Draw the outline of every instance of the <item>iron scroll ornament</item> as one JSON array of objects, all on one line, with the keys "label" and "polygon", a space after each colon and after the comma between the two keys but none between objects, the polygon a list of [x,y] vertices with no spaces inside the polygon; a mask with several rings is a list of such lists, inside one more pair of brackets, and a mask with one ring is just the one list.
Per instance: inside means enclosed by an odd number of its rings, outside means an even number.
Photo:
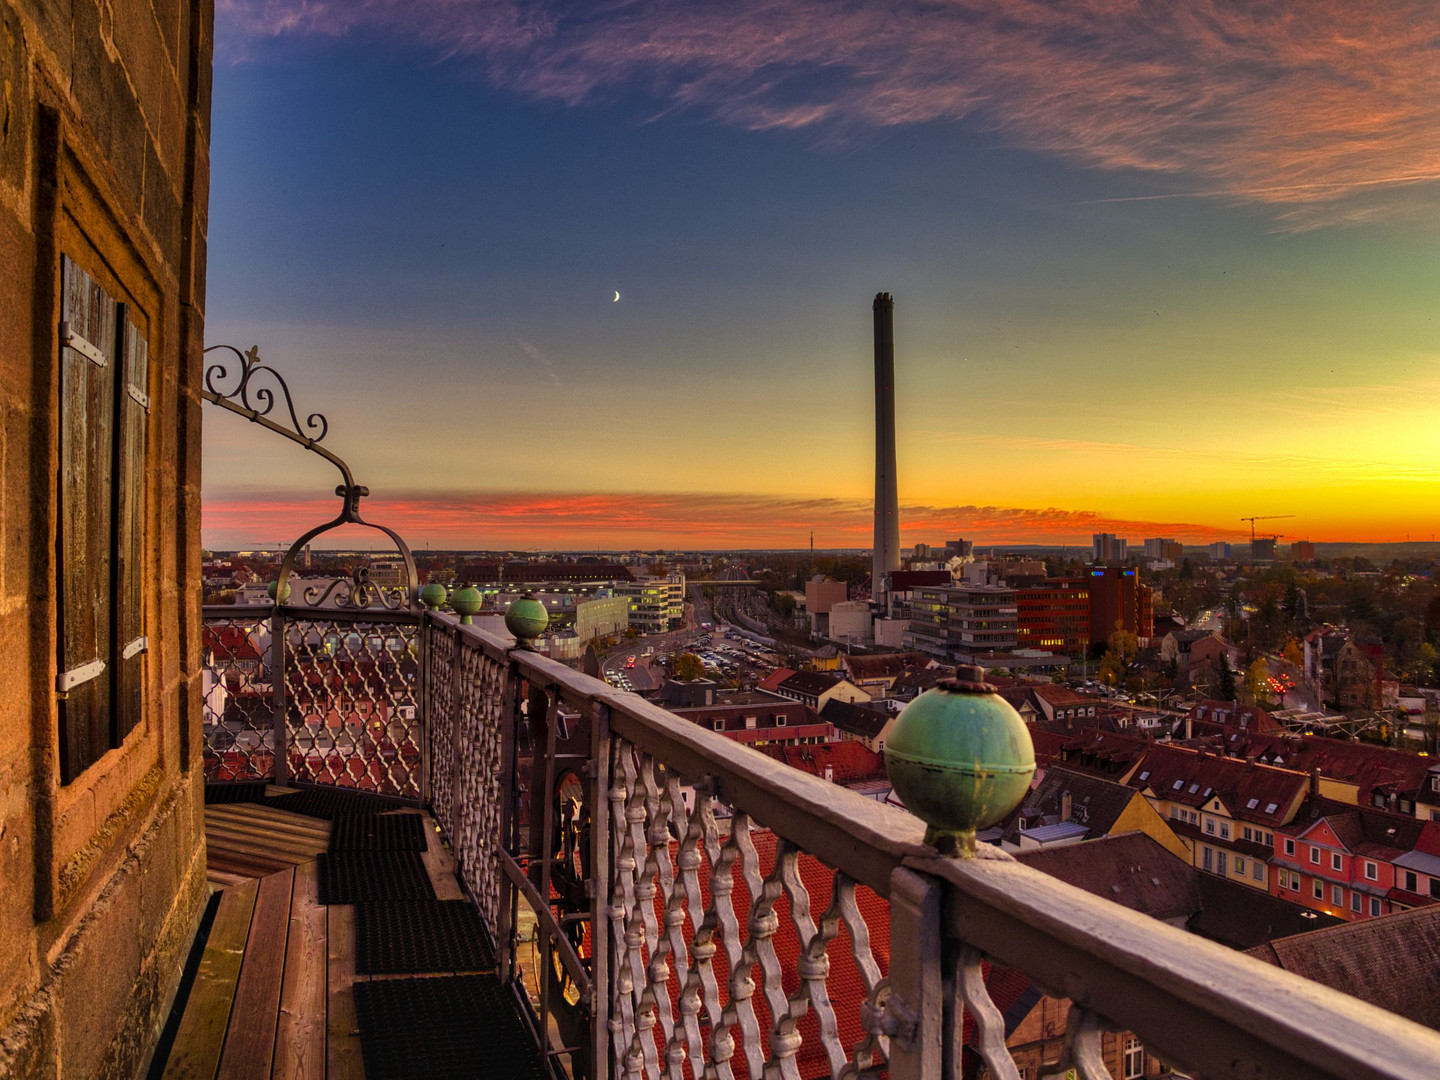
[{"label": "iron scroll ornament", "polygon": [[[357,570],[349,580],[340,579],[322,591],[315,587],[305,589],[304,600],[309,607],[321,606],[333,597],[337,607],[367,608],[376,603],[391,610],[419,608],[419,583],[414,558],[409,546],[393,529],[361,518],[358,500],[369,495],[369,488],[356,484],[347,462],[319,444],[328,435],[328,421],[322,413],[311,412],[302,426],[287,383],[275,369],[261,362],[257,345],[244,352],[230,344],[207,347],[204,354],[222,350],[232,353],[238,362],[238,371],[232,372],[226,359],[206,367],[201,397],[301,445],[335,466],[343,479],[334,492],[343,501],[339,515],[301,535],[287,550],[275,585],[275,599],[280,607],[288,591],[288,580],[303,549],[318,536],[344,524],[356,524],[382,532],[395,544],[406,568],[406,585],[402,588],[384,588],[368,580],[368,570]],[[292,426],[288,427],[269,417],[282,398]],[[234,386],[223,390],[234,379]]]}]

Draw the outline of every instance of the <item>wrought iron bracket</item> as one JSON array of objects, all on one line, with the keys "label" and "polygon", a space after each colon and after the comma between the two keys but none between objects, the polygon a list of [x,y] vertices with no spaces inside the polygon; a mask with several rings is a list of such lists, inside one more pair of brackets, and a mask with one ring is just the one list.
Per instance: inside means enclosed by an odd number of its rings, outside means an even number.
[{"label": "wrought iron bracket", "polygon": [[[283,607],[289,578],[303,549],[318,536],[344,524],[356,524],[382,532],[394,543],[406,567],[406,585],[403,589],[387,589],[369,581],[366,569],[356,570],[349,581],[340,579],[324,590],[307,588],[304,599],[307,606],[320,606],[332,597],[339,606],[364,608],[376,603],[393,610],[419,607],[419,581],[412,551],[400,535],[386,526],[364,520],[360,513],[359,500],[370,494],[368,487],[356,484],[347,462],[320,444],[328,433],[328,419],[319,412],[308,413],[302,426],[286,381],[274,368],[261,362],[257,345],[243,351],[229,344],[206,347],[205,354],[220,351],[232,353],[239,367],[232,370],[228,357],[206,367],[201,397],[294,442],[332,464],[341,473],[342,483],[334,489],[342,504],[338,516],[306,532],[291,545],[284,556],[276,584],[276,603]],[[282,400],[290,421],[290,427],[271,418],[277,402]]]}]

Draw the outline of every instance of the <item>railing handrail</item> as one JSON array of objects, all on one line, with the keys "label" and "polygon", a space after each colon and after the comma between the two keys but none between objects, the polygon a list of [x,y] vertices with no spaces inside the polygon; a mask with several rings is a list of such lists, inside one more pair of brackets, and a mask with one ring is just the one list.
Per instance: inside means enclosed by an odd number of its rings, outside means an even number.
[{"label": "railing handrail", "polygon": [[673,768],[688,781],[707,783],[714,798],[750,813],[759,822],[778,831],[808,853],[888,898],[891,874],[905,859],[934,853],[923,844],[924,825],[912,815],[776,761],[765,754],[682,718],[632,693],[615,689],[610,685],[535,652],[515,649],[501,638],[442,614],[438,616],[493,657],[513,663],[524,677],[537,685],[558,690],[564,699],[608,706],[610,730]]},{"label": "railing handrail", "polygon": [[1411,1080],[1440,1071],[1440,1033],[1388,1011],[1067,884],[994,849],[981,848],[983,857],[961,860],[936,856],[907,860],[907,867],[943,880],[950,887],[944,914],[946,936],[974,945],[996,962],[1026,973],[1046,969],[1065,972],[1061,985],[1030,977],[1053,996],[1066,997],[1139,1036],[1146,1046],[1176,1061],[1194,1061],[1196,1045],[1206,1046],[1206,1060],[1243,1062],[1248,1070],[1258,1064],[1262,1076],[1356,1080]]}]

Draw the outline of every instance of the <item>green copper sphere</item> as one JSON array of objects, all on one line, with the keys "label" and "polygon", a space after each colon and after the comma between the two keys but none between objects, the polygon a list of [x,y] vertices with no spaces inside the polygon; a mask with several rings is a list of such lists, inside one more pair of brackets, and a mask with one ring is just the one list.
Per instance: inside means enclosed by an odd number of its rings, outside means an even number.
[{"label": "green copper sphere", "polygon": [[[288,603],[291,592],[291,586],[287,580],[280,601],[281,604]],[[276,598],[276,593],[277,581],[271,581],[267,587],[267,592],[272,601]]]},{"label": "green copper sphere", "polygon": [[505,625],[521,645],[525,646],[545,630],[549,623],[549,613],[544,605],[529,593],[510,604],[505,616]]},{"label": "green copper sphere", "polygon": [[420,602],[429,610],[438,610],[446,601],[448,592],[444,585],[432,581],[421,588],[419,595]]},{"label": "green copper sphere", "polygon": [[461,616],[460,623],[467,625],[473,624],[473,616],[481,610],[483,601],[480,591],[472,586],[467,586],[455,591],[450,597],[450,604],[454,611]]},{"label": "green copper sphere", "polygon": [[984,681],[981,667],[960,667],[954,680],[947,680],[913,700],[898,717],[884,748],[887,771],[896,794],[908,809],[928,825],[926,841],[946,850],[974,851],[974,831],[995,824],[1023,800],[1035,771],[1033,744],[1021,716]]}]

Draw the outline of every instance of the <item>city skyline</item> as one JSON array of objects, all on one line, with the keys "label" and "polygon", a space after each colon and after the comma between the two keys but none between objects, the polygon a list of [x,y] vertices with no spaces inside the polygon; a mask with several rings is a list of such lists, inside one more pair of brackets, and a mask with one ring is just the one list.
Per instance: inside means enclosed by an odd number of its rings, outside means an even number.
[{"label": "city skyline", "polygon": [[[365,510],[423,547],[803,547],[812,528],[821,547],[867,547],[872,483],[869,299],[881,289],[896,294],[897,426],[902,545],[972,534],[980,542],[1086,543],[1095,531],[1203,542],[1248,537],[1241,516],[1288,513],[1284,539],[1397,541],[1435,531],[1437,424],[1437,104],[1427,92],[1429,10],[1414,4],[1363,12],[1322,4],[1301,20],[1198,3],[1168,8],[1002,5],[995,12],[897,8],[883,18],[809,3],[746,2],[723,16],[636,2],[584,18],[564,6],[367,4],[363,8],[233,0],[218,10],[208,313],[209,343],[256,344],[290,381],[300,409],[330,416],[329,445],[375,493]],[[325,468],[237,420],[206,415],[205,543],[222,548],[297,532],[330,515]]]}]

